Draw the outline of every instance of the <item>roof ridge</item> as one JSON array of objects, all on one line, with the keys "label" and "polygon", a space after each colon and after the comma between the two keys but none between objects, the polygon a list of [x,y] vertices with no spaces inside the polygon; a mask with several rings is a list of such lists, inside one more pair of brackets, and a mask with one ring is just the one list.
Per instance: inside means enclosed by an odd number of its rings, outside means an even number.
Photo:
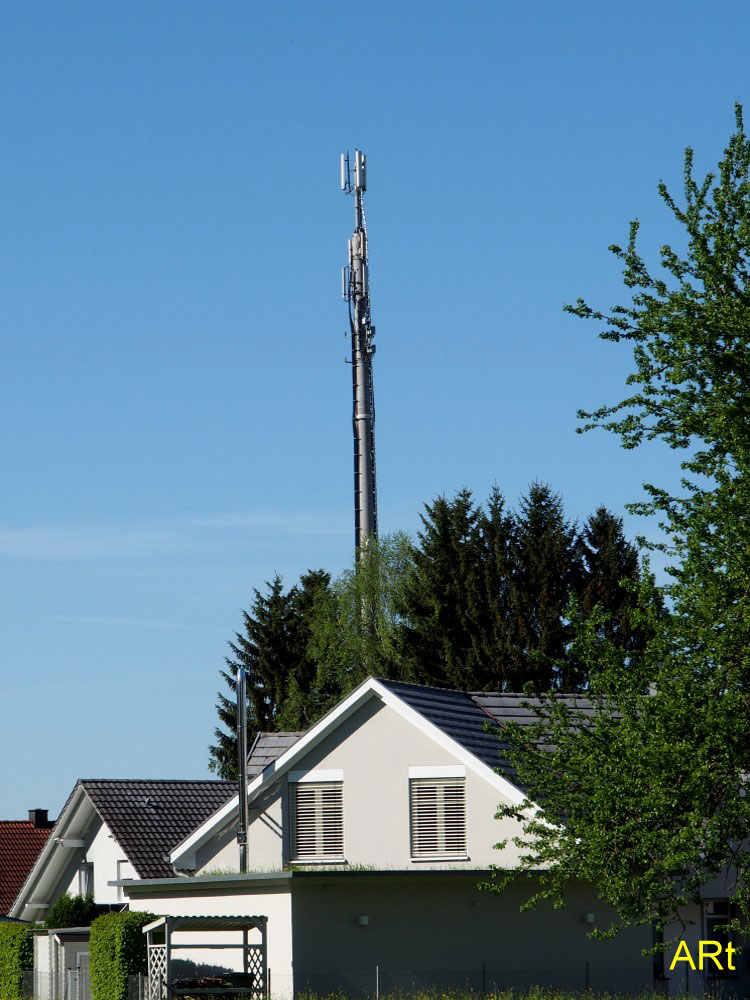
[{"label": "roof ridge", "polygon": [[301,736],[305,734],[307,730],[298,731],[285,730],[281,731],[259,731],[257,735],[259,736]]},{"label": "roof ridge", "polygon": [[81,783],[92,782],[114,784],[118,783],[139,784],[179,784],[183,783],[192,784],[208,784],[212,785],[233,784],[237,783],[221,779],[199,778],[195,779],[185,778],[180,779],[162,778],[158,779],[138,778],[81,778],[77,780]]},{"label": "roof ridge", "polygon": [[438,691],[448,693],[469,695],[471,693],[462,689],[455,688],[439,687],[432,685],[427,685],[409,681],[405,681],[393,678],[380,677],[373,675],[375,680],[386,685],[397,685],[429,691]]}]

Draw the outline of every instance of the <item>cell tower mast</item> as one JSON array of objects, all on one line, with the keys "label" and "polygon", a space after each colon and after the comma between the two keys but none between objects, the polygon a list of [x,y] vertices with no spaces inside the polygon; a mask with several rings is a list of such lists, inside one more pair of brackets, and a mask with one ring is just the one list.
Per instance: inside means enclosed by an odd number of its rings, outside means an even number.
[{"label": "cell tower mast", "polygon": [[341,155],[341,186],[343,191],[354,196],[355,208],[355,229],[348,246],[348,264],[342,270],[342,293],[349,306],[353,400],[355,538],[356,553],[361,557],[365,551],[368,541],[377,537],[377,509],[374,428],[375,412],[372,361],[375,350],[374,340],[375,328],[371,322],[367,236],[363,197],[366,187],[366,156],[360,151],[355,149],[353,165],[348,152]]}]

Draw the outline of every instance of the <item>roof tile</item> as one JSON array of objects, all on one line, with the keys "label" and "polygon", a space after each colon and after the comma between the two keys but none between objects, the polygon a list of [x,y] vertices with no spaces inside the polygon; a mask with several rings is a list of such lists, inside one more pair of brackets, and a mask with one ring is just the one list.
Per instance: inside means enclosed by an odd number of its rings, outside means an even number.
[{"label": "roof tile", "polygon": [[253,778],[260,774],[265,767],[272,763],[283,753],[296,743],[305,734],[301,732],[284,732],[268,733],[262,732],[257,735],[250,750],[248,757],[248,777]]},{"label": "roof tile", "polygon": [[155,878],[172,877],[175,873],[166,858],[173,848],[183,840],[236,793],[236,783],[212,780],[142,780],[113,779],[82,779],[80,783],[101,817],[141,878]]},{"label": "roof tile", "polygon": [[29,821],[0,821],[0,914],[7,914],[16,898],[50,833],[50,828],[36,827]]}]

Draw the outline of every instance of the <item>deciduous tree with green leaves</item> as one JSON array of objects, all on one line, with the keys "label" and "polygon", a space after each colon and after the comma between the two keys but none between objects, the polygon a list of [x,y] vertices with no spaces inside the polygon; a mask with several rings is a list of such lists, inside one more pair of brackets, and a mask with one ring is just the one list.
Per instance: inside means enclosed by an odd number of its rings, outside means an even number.
[{"label": "deciduous tree with green leaves", "polygon": [[399,611],[410,548],[408,537],[401,532],[370,540],[364,554],[334,580],[329,591],[317,601],[310,619],[309,654],[317,664],[317,674],[309,695],[311,722],[325,712],[369,675],[405,679],[405,673],[396,645],[397,636],[401,625]]},{"label": "deciduous tree with green leaves", "polygon": [[671,582],[664,588],[671,612],[664,615],[662,593],[647,576],[631,621],[647,638],[641,649],[632,650],[612,626],[612,611],[600,605],[577,629],[576,655],[589,670],[593,717],[584,718],[561,698],[547,697],[538,711],[538,724],[525,730],[510,725],[503,734],[521,779],[538,808],[531,821],[522,810],[501,808],[500,815],[516,815],[524,824],[520,872],[497,872],[496,889],[523,872],[543,870],[528,906],[543,898],[563,899],[568,884],[582,878],[590,881],[620,915],[608,934],[624,926],[654,923],[659,930],[684,917],[686,904],[699,901],[701,887],[716,877],[740,905],[734,927],[748,924],[748,857],[750,745],[750,304],[750,143],[737,105],[735,129],[716,171],[697,181],[690,148],[685,152],[683,200],[674,198],[663,183],[658,187],[663,201],[683,230],[682,247],[662,246],[659,271],[651,271],[637,249],[638,223],[632,223],[627,248],[610,248],[621,261],[630,301],[604,313],[580,301],[568,311],[606,324],[601,338],[632,347],[634,368],[627,381],[632,391],[621,401],[581,415],[585,429],[602,427],[618,436],[626,449],[654,439],[682,454],[683,481],[678,492],[647,483],[645,498],[632,509],[659,517],[666,540],[653,546],[669,553]]}]

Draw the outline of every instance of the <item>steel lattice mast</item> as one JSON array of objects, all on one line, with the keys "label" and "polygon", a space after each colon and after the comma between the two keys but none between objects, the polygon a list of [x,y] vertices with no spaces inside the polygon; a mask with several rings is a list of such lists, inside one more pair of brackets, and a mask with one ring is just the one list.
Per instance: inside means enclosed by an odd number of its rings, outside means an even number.
[{"label": "steel lattice mast", "polygon": [[377,508],[374,430],[375,412],[372,361],[375,350],[374,340],[375,328],[371,322],[368,249],[363,194],[366,189],[366,157],[361,151],[355,150],[353,166],[348,153],[341,156],[341,184],[343,192],[354,195],[355,207],[355,230],[349,242],[349,262],[342,272],[342,293],[349,306],[353,400],[355,538],[355,545],[358,556],[364,552],[369,540],[377,537]]}]

